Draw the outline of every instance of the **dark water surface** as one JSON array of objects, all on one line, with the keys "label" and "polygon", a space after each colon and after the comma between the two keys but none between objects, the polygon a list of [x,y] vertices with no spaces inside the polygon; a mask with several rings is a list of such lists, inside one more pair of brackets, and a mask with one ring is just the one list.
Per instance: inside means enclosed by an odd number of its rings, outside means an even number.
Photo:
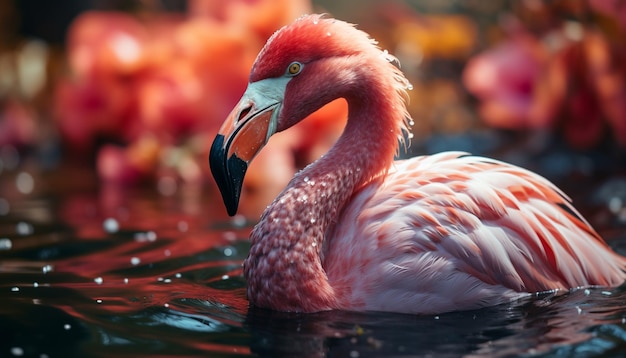
[{"label": "dark water surface", "polygon": [[[595,288],[539,297],[481,310],[426,316],[379,313],[328,312],[307,315],[279,313],[248,308],[241,266],[249,248],[247,238],[251,224],[241,217],[229,219],[224,216],[220,201],[210,194],[191,189],[180,190],[172,196],[162,196],[152,189],[128,191],[105,187],[56,191],[49,189],[27,195],[15,194],[12,180],[2,180],[0,191],[0,321],[0,357],[60,357],[83,356],[111,357],[162,356],[329,356],[333,357],[422,356],[450,357],[461,356],[608,356],[625,354],[626,346],[626,286],[612,289]],[[626,241],[624,231],[611,220],[604,220],[606,228],[598,228],[606,239],[623,254]]]}]

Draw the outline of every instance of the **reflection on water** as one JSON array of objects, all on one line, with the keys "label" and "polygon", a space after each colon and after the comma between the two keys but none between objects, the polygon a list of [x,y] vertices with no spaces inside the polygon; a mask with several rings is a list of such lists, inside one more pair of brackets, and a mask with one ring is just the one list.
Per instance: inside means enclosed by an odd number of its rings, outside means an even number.
[{"label": "reflection on water", "polygon": [[[51,191],[24,196],[0,190],[1,200],[7,208],[0,220],[0,356],[66,357],[71,356],[190,356],[194,355],[233,356],[254,354],[264,356],[344,356],[348,357],[429,355],[436,356],[502,356],[534,354],[545,355],[608,355],[626,348],[626,286],[614,289],[592,289],[539,297],[486,309],[433,316],[418,316],[383,313],[326,312],[306,315],[281,313],[249,308],[245,296],[245,283],[241,275],[241,263],[247,254],[249,223],[241,218],[226,219],[219,201],[213,196],[189,189],[167,197],[155,195],[152,190],[126,191],[104,188],[100,190],[74,190],[72,195]],[[620,230],[607,230],[612,246],[624,246],[626,238]]]}]

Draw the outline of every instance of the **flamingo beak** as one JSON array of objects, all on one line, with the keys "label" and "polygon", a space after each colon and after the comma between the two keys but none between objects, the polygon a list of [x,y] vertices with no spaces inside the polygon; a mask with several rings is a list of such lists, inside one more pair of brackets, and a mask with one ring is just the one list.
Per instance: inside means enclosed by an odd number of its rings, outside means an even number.
[{"label": "flamingo beak", "polygon": [[237,211],[244,177],[249,164],[258,152],[262,149],[269,139],[276,132],[277,119],[282,100],[259,91],[259,87],[250,85],[242,98],[229,115],[220,129],[212,145],[209,157],[211,172],[219,188],[229,216],[235,215]]}]

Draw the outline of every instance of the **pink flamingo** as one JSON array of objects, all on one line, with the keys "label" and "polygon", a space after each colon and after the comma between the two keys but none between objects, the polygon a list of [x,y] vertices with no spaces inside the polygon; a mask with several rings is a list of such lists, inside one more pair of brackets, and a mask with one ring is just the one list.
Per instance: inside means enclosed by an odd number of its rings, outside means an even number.
[{"label": "pink flamingo", "polygon": [[252,69],[247,90],[221,128],[210,152],[210,164],[230,216],[237,212],[242,180],[248,164],[274,132],[285,130],[333,99],[344,97],[349,105],[349,117],[343,134],[327,154],[298,173],[265,212],[251,234],[251,250],[243,266],[252,305],[282,311],[311,312],[336,309],[359,311],[370,310],[415,313],[436,313],[477,308],[497,304],[535,292],[589,286],[615,286],[624,282],[626,259],[614,253],[571,204],[565,194],[541,176],[503,162],[459,152],[450,152],[399,161],[392,160],[409,118],[404,104],[408,82],[393,64],[394,59],[374,45],[368,35],[347,23],[317,15],[305,16],[275,33],[260,52]]}]

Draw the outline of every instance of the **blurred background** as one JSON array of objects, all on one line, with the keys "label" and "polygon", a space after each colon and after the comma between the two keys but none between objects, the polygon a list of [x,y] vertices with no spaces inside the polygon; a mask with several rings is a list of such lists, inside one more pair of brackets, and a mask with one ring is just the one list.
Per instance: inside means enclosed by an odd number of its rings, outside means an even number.
[{"label": "blurred background", "polygon": [[[578,0],[462,1],[410,0],[400,1],[216,0],[74,1],[17,0],[0,2],[0,176],[21,196],[35,191],[94,186],[149,187],[162,196],[172,195],[182,187],[213,187],[206,155],[219,126],[245,89],[249,69],[266,39],[278,28],[304,13],[321,12],[357,24],[400,60],[403,70],[413,85],[409,109],[414,121],[412,142],[403,157],[449,150],[462,150],[506,160],[538,172],[574,191],[613,205],[611,212],[626,221],[621,198],[626,202],[626,46],[626,3],[618,0]],[[341,132],[346,114],[346,104],[337,100],[291,131],[274,138],[254,163],[246,180],[244,196],[258,196],[257,212],[288,182],[294,172],[326,151]],[[589,182],[600,185],[595,194],[588,191]]]},{"label": "blurred background", "polygon": [[525,167],[549,178],[566,193],[601,236],[622,255],[626,249],[626,0],[359,0],[1,0],[0,5],[0,321],[0,356],[133,356],[237,356],[247,354],[274,356],[423,356],[510,356],[514,355],[577,356],[620,356],[626,345],[626,285],[615,289],[594,288],[475,311],[436,316],[337,313],[296,317],[249,310],[241,264],[249,250],[248,234],[260,213],[298,170],[324,153],[342,132],[347,112],[345,100],[334,101],[289,131],[277,134],[249,167],[237,217],[229,218],[209,171],[207,155],[217,130],[246,88],[249,70],[259,50],[274,31],[304,13],[321,12],[357,24],[399,60],[412,85],[409,109],[414,121],[411,143],[401,158],[455,149],[490,156]]}]

